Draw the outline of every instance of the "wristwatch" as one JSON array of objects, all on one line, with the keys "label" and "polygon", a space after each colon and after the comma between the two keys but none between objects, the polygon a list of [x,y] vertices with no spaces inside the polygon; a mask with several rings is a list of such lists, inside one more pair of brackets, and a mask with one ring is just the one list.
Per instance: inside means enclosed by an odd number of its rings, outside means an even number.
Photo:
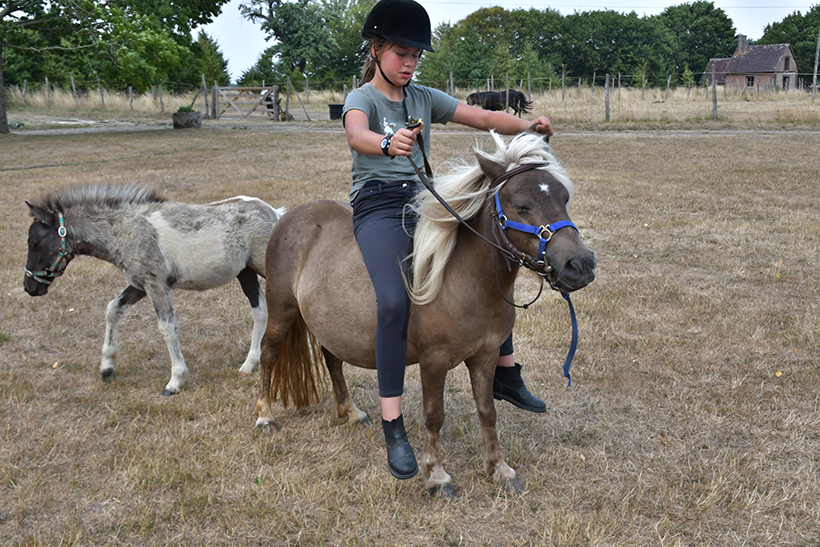
[{"label": "wristwatch", "polygon": [[385,156],[391,156],[389,152],[389,148],[391,140],[394,135],[392,134],[388,134],[381,140],[380,146],[382,151]]}]

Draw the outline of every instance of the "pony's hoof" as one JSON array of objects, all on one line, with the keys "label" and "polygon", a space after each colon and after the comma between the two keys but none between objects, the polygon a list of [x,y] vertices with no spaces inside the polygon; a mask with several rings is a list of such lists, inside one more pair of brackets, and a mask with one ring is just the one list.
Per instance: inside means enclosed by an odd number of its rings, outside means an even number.
[{"label": "pony's hoof", "polygon": [[275,430],[277,433],[280,429],[274,420],[258,420],[256,424],[256,429],[261,432],[266,432],[269,434],[273,434]]},{"label": "pony's hoof", "polygon": [[429,489],[430,496],[437,496],[444,500],[450,501],[458,499],[458,496],[456,492],[455,487],[451,484],[446,484],[442,485],[439,485]]},{"label": "pony's hoof", "polygon": [[103,381],[105,382],[110,381],[111,378],[113,373],[113,369],[111,369],[107,370],[101,371],[101,376]]},{"label": "pony's hoof", "polygon": [[367,415],[365,414],[364,416],[351,422],[352,424],[365,427],[369,427],[372,426],[372,423]]},{"label": "pony's hoof", "polygon": [[518,478],[513,478],[505,481],[504,483],[505,491],[512,494],[518,494],[523,493],[524,489],[521,483]]},{"label": "pony's hoof", "polygon": [[167,388],[162,392],[162,396],[166,397],[174,395],[180,392],[177,390],[172,390]]}]

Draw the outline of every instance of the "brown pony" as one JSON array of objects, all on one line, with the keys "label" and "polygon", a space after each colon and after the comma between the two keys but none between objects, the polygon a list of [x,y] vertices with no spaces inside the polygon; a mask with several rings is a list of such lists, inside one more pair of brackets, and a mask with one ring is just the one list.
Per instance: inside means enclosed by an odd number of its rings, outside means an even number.
[{"label": "brown pony", "polygon": [[[478,165],[454,164],[451,174],[436,178],[435,190],[477,233],[462,225],[426,190],[412,204],[419,219],[414,241],[412,286],[410,290],[414,304],[408,330],[408,364],[420,363],[426,440],[419,463],[426,487],[448,498],[456,496],[450,476],[443,469],[438,448],[439,432],[444,420],[443,395],[446,373],[464,361],[468,369],[484,440],[484,470],[496,481],[515,491],[522,489],[515,472],[502,459],[496,428],[496,412],[492,395],[492,381],[500,347],[513,328],[515,311],[512,305],[514,284],[522,262],[537,270],[558,290],[574,292],[594,280],[595,256],[582,242],[576,229],[562,229],[537,236],[501,227],[505,219],[542,228],[569,219],[567,209],[574,191],[571,182],[539,135],[518,134],[508,146],[500,136],[492,133],[498,149],[492,154],[477,150]],[[291,398],[297,406],[306,406],[317,394],[316,379],[321,373],[318,354],[320,348],[331,377],[339,417],[352,422],[369,422],[366,415],[351,401],[342,370],[342,362],[375,370],[376,301],[374,292],[354,237],[351,207],[345,201],[312,201],[292,209],[278,221],[271,236],[266,255],[268,320],[263,344],[260,395],[256,404],[257,428],[275,427],[271,401],[281,397],[286,406]],[[544,255],[538,257],[539,242],[549,238]],[[504,214],[496,213],[496,192]],[[502,242],[497,248],[479,237]]]}]

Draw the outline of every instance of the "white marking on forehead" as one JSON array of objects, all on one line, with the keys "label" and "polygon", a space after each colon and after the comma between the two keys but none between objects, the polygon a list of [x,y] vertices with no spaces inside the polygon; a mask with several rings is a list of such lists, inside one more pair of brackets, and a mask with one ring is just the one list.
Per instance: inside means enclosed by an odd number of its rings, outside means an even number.
[{"label": "white marking on forehead", "polygon": [[550,187],[549,184],[545,183],[541,183],[539,187],[541,190],[543,192],[548,195],[549,195],[550,191]]}]

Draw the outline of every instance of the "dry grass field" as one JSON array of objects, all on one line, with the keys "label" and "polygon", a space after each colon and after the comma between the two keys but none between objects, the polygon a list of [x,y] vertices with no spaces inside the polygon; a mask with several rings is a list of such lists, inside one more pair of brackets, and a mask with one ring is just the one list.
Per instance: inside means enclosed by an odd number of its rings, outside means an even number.
[{"label": "dry grass field", "polygon": [[[111,383],[102,383],[98,370],[106,304],[126,285],[113,265],[79,256],[44,297],[32,298],[22,288],[29,217],[24,201],[68,184],[106,181],[151,185],[179,201],[205,202],[245,193],[288,208],[313,198],[346,198],[349,181],[350,155],[338,121],[328,121],[325,103],[312,99],[311,121],[204,120],[202,130],[171,130],[170,115],[12,106],[9,118],[25,122],[24,128],[0,138],[0,236],[5,243],[0,273],[0,544],[18,547],[48,545],[468,545],[633,546],[820,545],[820,213],[820,107],[809,98],[738,98],[723,104],[720,120],[711,120],[711,102],[679,93],[673,101],[623,104],[611,123],[603,123],[597,98],[539,97],[535,107],[550,114],[558,131],[551,144],[578,187],[572,217],[598,259],[597,279],[572,297],[579,317],[580,341],[570,389],[559,373],[571,336],[564,300],[551,293],[517,317],[517,352],[530,388],[547,402],[548,414],[535,416],[498,401],[498,426],[504,457],[524,482],[525,493],[509,496],[482,473],[480,432],[464,366],[447,377],[442,455],[461,497],[449,503],[428,495],[419,479],[397,482],[387,471],[381,430],[339,424],[329,390],[320,403],[305,409],[275,407],[280,430],[269,436],[253,428],[258,377],[238,374],[250,339],[251,315],[237,283],[204,293],[174,293],[181,343],[191,374],[181,394],[166,399],[160,395],[170,373],[170,361],[150,304],[141,301],[123,321],[120,360]],[[452,126],[435,127],[432,164],[469,153],[475,143],[490,145],[486,135]],[[373,418],[379,418],[375,373],[345,367],[354,401]],[[420,452],[423,435],[418,367],[408,371],[405,413],[412,445]],[[518,299],[535,294],[536,281],[525,275],[519,283]]]}]

